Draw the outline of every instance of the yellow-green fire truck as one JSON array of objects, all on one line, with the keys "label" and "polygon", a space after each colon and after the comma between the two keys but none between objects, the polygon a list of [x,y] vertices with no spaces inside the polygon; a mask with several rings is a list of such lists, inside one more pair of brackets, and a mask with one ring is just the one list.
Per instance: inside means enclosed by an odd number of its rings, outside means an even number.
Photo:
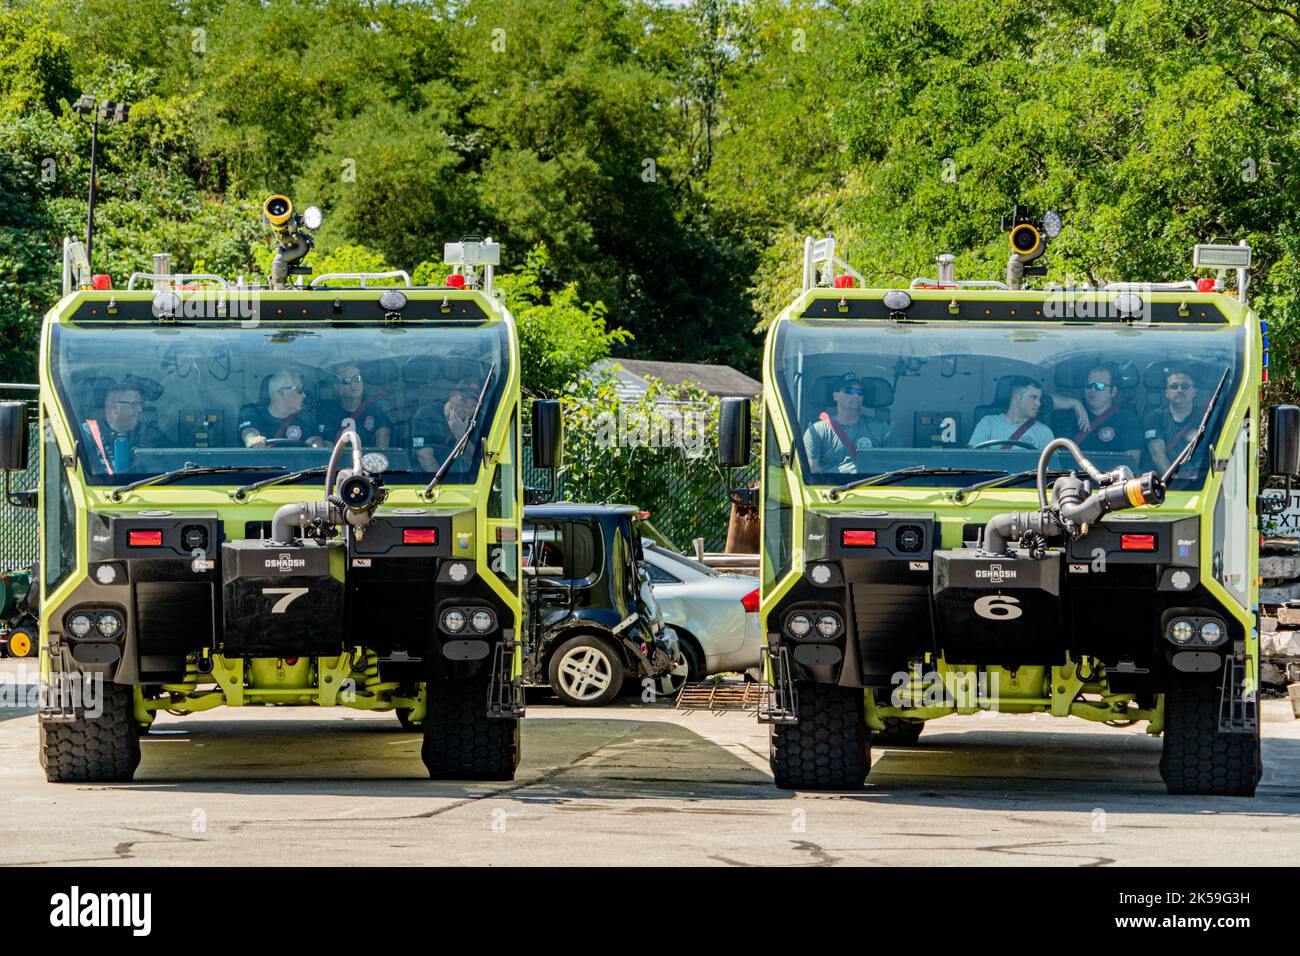
[{"label": "yellow-green fire truck", "polygon": [[[522,708],[518,542],[521,518],[519,350],[514,321],[492,291],[499,246],[473,237],[446,246],[451,273],[442,287],[413,287],[405,273],[316,276],[302,264],[321,216],[314,208],[297,215],[287,197],[272,196],[263,208],[279,247],[265,286],[170,272],[165,257],[115,290],[107,277],[91,276],[76,243],[65,250],[65,295],[44,319],[40,343],[39,492],[9,498],[40,508],[41,761],[51,782],[131,780],[140,760],[139,738],[160,711],[188,715],[221,706],[335,705],[394,713],[408,727],[423,727],[423,761],[432,778],[509,779],[517,766]],[[17,402],[0,405],[0,468],[21,468],[28,453],[24,408]]]},{"label": "yellow-green fire truck", "polygon": [[[771,724],[771,766],[779,788],[858,788],[869,774],[871,741],[914,744],[926,722],[957,713],[1051,714],[1121,725],[1139,722],[1164,739],[1160,771],[1170,793],[1253,795],[1261,770],[1258,698],[1257,513],[1278,506],[1272,497],[1257,498],[1261,384],[1267,375],[1267,330],[1244,300],[1251,251],[1244,245],[1198,246],[1199,281],[1028,290],[1023,279],[1060,223],[1053,214],[1036,221],[1020,206],[1008,223],[1013,248],[1005,282],[956,280],[951,255],[938,258],[939,275],[893,289],[868,289],[828,240],[806,242],[802,291],[771,325],[765,346],[761,431],[762,583],[760,617],[766,640],[768,690],[759,718]],[[1300,408],[1269,408],[1269,471],[1288,477],[1300,469]],[[726,400],[721,427],[721,462],[738,466],[749,458],[748,404]]]}]

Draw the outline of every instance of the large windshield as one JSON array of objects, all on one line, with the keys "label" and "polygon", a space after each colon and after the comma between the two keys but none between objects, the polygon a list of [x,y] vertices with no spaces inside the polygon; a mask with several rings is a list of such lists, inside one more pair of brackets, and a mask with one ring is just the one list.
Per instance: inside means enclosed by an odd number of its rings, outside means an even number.
[{"label": "large windshield", "polygon": [[[1103,470],[1127,463],[1135,472],[1166,468],[1192,436],[1224,371],[1229,377],[1204,440],[1171,484],[1173,489],[1199,487],[1207,475],[1206,457],[1238,385],[1243,335],[1241,328],[1201,325],[1141,327],[1111,325],[1025,326],[955,323],[867,323],[848,320],[796,320],[780,327],[774,349],[780,396],[798,431],[797,449],[806,482],[828,486],[900,468],[919,466],[970,470],[961,474],[901,476],[898,480],[949,487],[1035,467],[1042,448],[1054,437],[1073,438]],[[1072,458],[1059,451],[1051,467],[1072,468]]]},{"label": "large windshield", "polygon": [[[336,437],[348,426],[356,429],[367,451],[380,450],[389,460],[389,483],[424,483],[440,467],[464,431],[485,381],[488,390],[476,432],[486,434],[508,375],[509,348],[505,324],[307,327],[263,323],[249,329],[234,323],[200,325],[54,326],[52,342],[52,370],[62,403],[70,414],[85,475],[92,484],[117,485],[193,463],[202,466],[274,467],[297,470],[325,464]],[[474,481],[481,449],[475,434],[443,479],[448,484]]]}]

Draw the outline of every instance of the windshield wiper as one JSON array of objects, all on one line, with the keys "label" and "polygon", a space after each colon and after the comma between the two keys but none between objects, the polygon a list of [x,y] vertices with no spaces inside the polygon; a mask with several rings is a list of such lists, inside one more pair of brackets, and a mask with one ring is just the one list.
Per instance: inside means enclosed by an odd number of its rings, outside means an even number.
[{"label": "windshield wiper", "polygon": [[188,461],[183,467],[138,480],[116,488],[109,492],[110,499],[116,501],[125,493],[142,487],[163,484],[193,475],[232,473],[254,471],[282,471],[284,466],[276,465],[239,465],[201,466]]},{"label": "windshield wiper", "polygon": [[465,431],[423,491],[423,495],[428,497],[441,481],[454,461],[461,455],[468,444],[470,437],[476,429],[478,417],[484,403],[486,395],[497,365],[493,363],[484,379],[484,383],[482,387],[476,403],[469,417]]},{"label": "windshield wiper", "polygon": [[950,467],[944,466],[913,465],[854,480],[832,488],[826,493],[833,498],[848,490],[859,487],[888,483],[898,478],[920,475],[989,474],[997,473],[999,469]]},{"label": "windshield wiper", "polygon": [[294,481],[309,477],[317,477],[325,475],[328,466],[313,466],[313,467],[267,478],[235,488],[229,494],[236,500],[243,500],[248,493],[262,488]]},{"label": "windshield wiper", "polygon": [[[1008,473],[982,481],[954,490],[951,494],[954,500],[960,502],[967,495],[978,490],[1009,484],[1017,481],[1037,477],[1037,469],[1031,469],[1022,472]],[[1045,477],[1053,479],[1071,474],[1071,471],[1049,471]]]},{"label": "windshield wiper", "polygon": [[1210,417],[1216,406],[1221,393],[1231,370],[1231,367],[1225,369],[1207,406],[1204,414],[1196,430],[1177,457],[1171,462],[1169,467],[1160,478],[1160,482],[1167,487],[1168,483],[1176,474],[1179,469],[1190,459],[1205,431]]}]

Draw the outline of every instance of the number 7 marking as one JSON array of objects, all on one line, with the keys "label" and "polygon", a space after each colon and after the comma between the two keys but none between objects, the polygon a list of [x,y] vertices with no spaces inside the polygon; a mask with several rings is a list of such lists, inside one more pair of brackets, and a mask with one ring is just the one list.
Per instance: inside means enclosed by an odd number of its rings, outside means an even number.
[{"label": "number 7 marking", "polygon": [[284,595],[272,606],[271,614],[281,614],[286,613],[288,608],[291,603],[308,592],[309,588],[302,587],[298,588],[263,588],[263,595]]}]

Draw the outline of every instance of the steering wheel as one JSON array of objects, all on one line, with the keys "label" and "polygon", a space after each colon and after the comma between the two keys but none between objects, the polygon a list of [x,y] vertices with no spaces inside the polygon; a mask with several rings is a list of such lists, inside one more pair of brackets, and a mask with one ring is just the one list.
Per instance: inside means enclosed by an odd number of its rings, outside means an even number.
[{"label": "steering wheel", "polygon": [[1026,441],[1015,439],[1006,438],[1004,439],[992,439],[983,441],[970,447],[973,449],[981,449],[1001,445],[1010,445],[1031,450],[1038,451],[1038,446]]}]

